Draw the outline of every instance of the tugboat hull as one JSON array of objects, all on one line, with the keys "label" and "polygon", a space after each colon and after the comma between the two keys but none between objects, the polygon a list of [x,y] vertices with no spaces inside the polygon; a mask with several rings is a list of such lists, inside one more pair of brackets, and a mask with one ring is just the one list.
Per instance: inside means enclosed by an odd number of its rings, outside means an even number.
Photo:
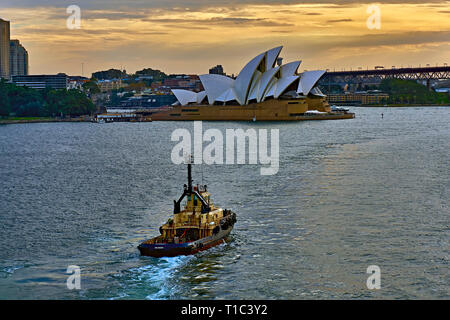
[{"label": "tugboat hull", "polygon": [[233,228],[232,224],[231,226],[224,230],[221,228],[217,234],[194,241],[190,242],[176,244],[174,243],[147,243],[147,240],[139,245],[138,248],[142,256],[161,257],[172,257],[182,255],[191,255],[218,245],[225,242],[225,238],[229,235]]}]

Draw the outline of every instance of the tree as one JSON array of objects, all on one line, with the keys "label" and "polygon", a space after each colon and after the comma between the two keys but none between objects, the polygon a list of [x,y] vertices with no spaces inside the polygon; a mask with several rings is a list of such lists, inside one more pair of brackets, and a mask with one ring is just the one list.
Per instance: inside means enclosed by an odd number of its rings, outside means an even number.
[{"label": "tree", "polygon": [[10,112],[10,105],[9,98],[7,94],[6,90],[2,90],[0,87],[0,117],[7,116],[9,116]]},{"label": "tree", "polygon": [[143,68],[145,69],[136,72],[135,76],[151,76],[153,79],[153,81],[160,81],[165,79],[169,76],[163,72],[159,70],[155,70],[150,68]]},{"label": "tree", "polygon": [[27,103],[22,105],[16,110],[16,114],[17,116],[28,117],[38,117],[43,115],[43,105],[42,101],[36,100],[35,101],[31,101]]},{"label": "tree", "polygon": [[84,93],[79,90],[75,89],[70,90],[62,89],[57,90],[49,88],[42,90],[36,90],[31,88],[23,87],[8,83],[2,80],[0,83],[0,116],[7,116],[13,112],[17,115],[26,117],[35,116],[56,116],[61,114],[76,116],[88,114],[92,114],[96,110],[96,106],[92,102]]},{"label": "tree", "polygon": [[10,101],[8,93],[9,93],[9,85],[4,78],[0,79],[0,117],[7,116],[9,116],[11,108]]},{"label": "tree", "polygon": [[126,77],[127,77],[126,71],[124,69],[123,71],[116,69],[108,69],[110,70],[103,71],[99,71],[92,74],[92,78],[95,78],[101,80],[105,80],[120,79]]},{"label": "tree", "polygon": [[83,90],[87,92],[92,95],[92,94],[96,94],[101,92],[99,87],[95,78],[92,78],[91,80],[83,84]]},{"label": "tree", "polygon": [[397,103],[406,103],[433,104],[446,104],[450,103],[450,100],[448,95],[442,93],[438,93],[433,90],[430,91],[427,87],[417,82],[412,80],[390,79],[383,79],[380,85],[380,89],[390,95],[390,102]]},{"label": "tree", "polygon": [[66,90],[62,89],[60,90],[54,90],[50,91],[48,97],[46,107],[46,111],[49,115],[60,114],[74,116],[78,116],[88,114],[92,114],[96,109],[95,105],[92,102],[85,94],[80,91],[76,89]]}]

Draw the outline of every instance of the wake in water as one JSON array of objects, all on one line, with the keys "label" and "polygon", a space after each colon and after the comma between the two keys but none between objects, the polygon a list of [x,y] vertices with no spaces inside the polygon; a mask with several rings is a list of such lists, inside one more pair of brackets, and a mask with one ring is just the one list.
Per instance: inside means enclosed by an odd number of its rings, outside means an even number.
[{"label": "wake in water", "polygon": [[127,298],[149,299],[153,300],[172,299],[177,296],[177,288],[173,279],[175,272],[187,264],[190,260],[194,259],[194,256],[177,256],[179,257],[149,258],[151,259],[144,258],[148,264],[140,267],[132,268],[119,276],[122,279],[117,279],[121,283],[122,291],[116,298],[122,299]]}]

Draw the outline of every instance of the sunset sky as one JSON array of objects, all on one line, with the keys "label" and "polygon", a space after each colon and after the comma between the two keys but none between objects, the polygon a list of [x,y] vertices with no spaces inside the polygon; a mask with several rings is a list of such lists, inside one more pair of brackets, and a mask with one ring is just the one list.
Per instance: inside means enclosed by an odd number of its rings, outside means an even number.
[{"label": "sunset sky", "polygon": [[[246,62],[261,52],[280,45],[285,46],[281,55],[285,61],[302,60],[301,69],[328,69],[372,68],[377,65],[388,67],[394,66],[442,65],[450,62],[450,1],[384,1],[378,4],[381,10],[381,29],[370,30],[366,24],[369,15],[366,11],[371,2],[321,0],[317,1],[247,0],[235,1],[215,0],[127,0],[0,0],[0,18],[11,21],[11,38],[20,40],[30,54],[30,74],[65,72],[71,75],[81,75],[81,64],[84,63],[84,75],[89,76],[96,71],[124,67],[129,73],[148,67],[170,73],[207,74],[209,68],[221,63],[227,74],[237,74]],[[67,17],[66,8],[73,3],[81,8],[81,29],[69,30],[66,26]]]}]

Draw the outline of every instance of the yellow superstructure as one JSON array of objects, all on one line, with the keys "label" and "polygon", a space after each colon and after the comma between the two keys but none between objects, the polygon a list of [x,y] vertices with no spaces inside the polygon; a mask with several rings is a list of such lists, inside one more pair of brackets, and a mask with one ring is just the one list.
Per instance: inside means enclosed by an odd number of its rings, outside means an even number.
[{"label": "yellow superstructure", "polygon": [[[174,214],[173,218],[168,220],[161,228],[161,241],[168,241],[173,238],[178,237],[179,241],[188,240],[186,241],[206,237],[212,235],[213,229],[219,226],[220,221],[224,216],[224,210],[221,208],[215,208],[211,200],[209,192],[202,190],[199,193],[208,204],[210,209],[210,212],[202,212],[202,203],[196,194],[187,195],[186,205],[184,210],[178,213]],[[186,239],[183,239],[183,234]]]}]

